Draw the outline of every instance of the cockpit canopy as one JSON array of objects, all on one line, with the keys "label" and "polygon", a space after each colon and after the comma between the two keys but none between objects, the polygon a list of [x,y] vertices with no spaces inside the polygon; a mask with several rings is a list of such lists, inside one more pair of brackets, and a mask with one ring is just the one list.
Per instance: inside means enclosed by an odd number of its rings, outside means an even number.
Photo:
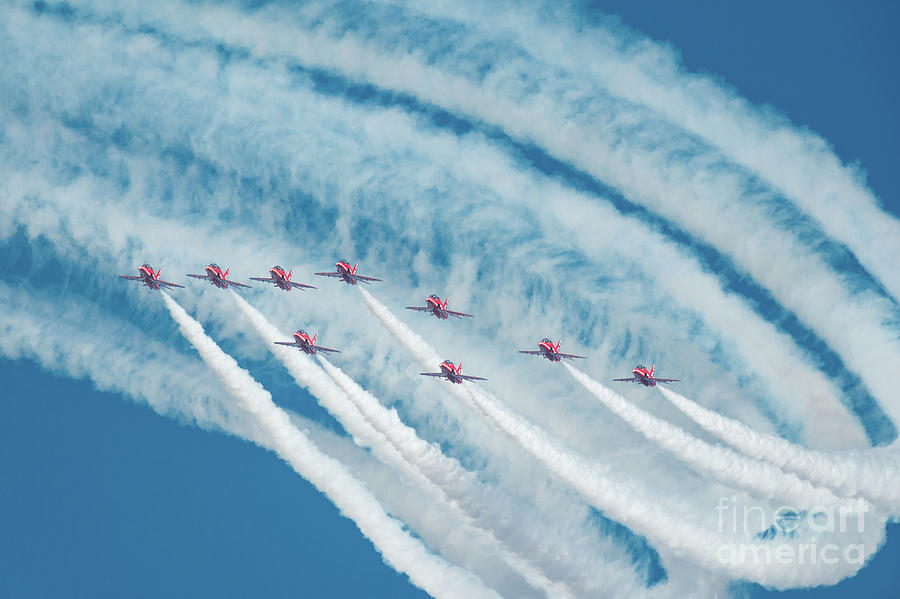
[{"label": "cockpit canopy", "polygon": [[302,330],[297,331],[300,333],[298,334],[304,335],[308,337],[308,333],[304,330],[300,329]]},{"label": "cockpit canopy", "polygon": [[216,269],[221,270],[219,266],[215,263],[211,263],[210,266]]},{"label": "cockpit canopy", "polygon": [[349,263],[345,258],[339,258],[339,262],[346,264],[350,264]]},{"label": "cockpit canopy", "polygon": [[645,366],[641,364],[639,364],[635,366],[636,369],[647,370]]},{"label": "cockpit canopy", "polygon": [[545,338],[541,339],[543,340],[541,341],[552,345],[552,343],[550,339],[545,337]]},{"label": "cockpit canopy", "polygon": [[145,263],[142,266],[147,269],[152,270],[152,268],[149,264]]},{"label": "cockpit canopy", "polygon": [[440,298],[438,295],[434,294],[433,294],[429,296],[429,298],[437,300],[440,300]]},{"label": "cockpit canopy", "polygon": [[454,366],[454,363],[450,360],[444,360],[443,364],[444,363],[448,365],[453,366]]},{"label": "cockpit canopy", "polygon": [[278,265],[277,265],[273,267],[273,269],[278,270],[283,272],[284,270],[285,269]]}]

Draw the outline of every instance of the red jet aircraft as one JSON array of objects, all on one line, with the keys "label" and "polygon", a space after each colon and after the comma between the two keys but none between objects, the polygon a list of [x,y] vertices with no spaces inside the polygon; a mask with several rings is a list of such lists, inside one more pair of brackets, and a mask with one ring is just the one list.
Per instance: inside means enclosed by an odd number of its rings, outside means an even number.
[{"label": "red jet aircraft", "polygon": [[561,358],[574,359],[582,359],[586,358],[583,356],[561,353],[559,351],[560,341],[554,346],[549,338],[545,338],[540,341],[538,351],[530,350],[519,350],[519,353],[541,356],[553,362],[560,362]]},{"label": "red jet aircraft", "polygon": [[118,275],[123,279],[140,281],[149,288],[159,291],[161,287],[172,288],[183,288],[184,286],[177,284],[160,280],[161,269],[155,272],[149,264],[143,264],[139,269],[139,276],[134,276]]},{"label": "red jet aircraft", "polygon": [[441,372],[435,373],[419,373],[424,376],[437,377],[442,377],[453,383],[461,384],[465,380],[488,380],[485,378],[460,374],[462,364],[455,366],[451,360],[444,360],[440,365]]},{"label": "red jet aircraft", "polygon": [[270,276],[267,278],[250,277],[250,280],[265,282],[274,284],[284,291],[289,291],[293,288],[308,288],[315,289],[314,286],[304,284],[290,281],[292,270],[286,273],[284,269],[280,266],[276,265],[270,269]]},{"label": "red jet aircraft", "polygon": [[296,347],[310,355],[315,355],[316,351],[341,353],[339,350],[329,348],[315,345],[317,333],[311,337],[303,330],[298,330],[293,335],[295,341],[291,342],[287,342],[277,341],[273,343],[292,347]]},{"label": "red jet aircraft", "polygon": [[207,274],[203,275],[191,274],[187,274],[186,276],[199,279],[207,280],[212,284],[221,289],[227,289],[229,285],[240,287],[248,288],[251,286],[229,280],[226,278],[230,269],[226,269],[223,273],[221,268],[217,264],[213,263],[207,266],[205,270]]},{"label": "red jet aircraft", "polygon": [[649,370],[644,366],[638,363],[633,370],[633,377],[629,378],[623,378],[613,379],[613,381],[624,382],[630,382],[639,383],[648,387],[654,387],[658,383],[664,383],[679,382],[679,379],[674,379],[654,378],[653,373],[655,366],[651,366]]},{"label": "red jet aircraft", "polygon": [[320,272],[314,273],[315,275],[341,278],[345,282],[352,285],[356,285],[358,281],[370,284],[371,280],[381,282],[381,279],[356,274],[358,264],[350,267],[349,262],[342,258],[336,264],[337,272]]},{"label": "red jet aircraft", "polygon": [[423,307],[406,307],[406,309],[425,312],[430,312],[437,318],[446,320],[450,315],[458,318],[465,317],[472,317],[472,315],[459,312],[451,311],[446,309],[448,299],[442,302],[439,296],[433,294],[426,298],[426,305]]}]

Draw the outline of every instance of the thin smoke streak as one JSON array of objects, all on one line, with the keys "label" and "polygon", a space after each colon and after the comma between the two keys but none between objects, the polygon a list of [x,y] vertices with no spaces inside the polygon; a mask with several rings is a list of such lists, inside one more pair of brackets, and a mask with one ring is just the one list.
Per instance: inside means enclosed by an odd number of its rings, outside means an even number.
[{"label": "thin smoke streak", "polygon": [[[515,138],[525,139],[621,190],[627,197],[677,224],[690,234],[707,242],[771,292],[777,300],[820,336],[841,356],[849,369],[862,379],[896,422],[900,420],[900,407],[891,388],[881,378],[872,375],[868,364],[880,362],[890,369],[900,371],[900,349],[881,324],[891,316],[888,307],[870,294],[851,295],[844,289],[840,277],[813,252],[801,248],[787,232],[773,225],[765,211],[752,204],[725,203],[724,198],[741,197],[744,191],[727,177],[716,179],[716,172],[700,182],[693,175],[698,166],[669,158],[665,143],[634,145],[628,138],[607,139],[602,131],[582,128],[561,120],[545,99],[540,101],[491,82],[506,80],[500,76],[485,79],[485,86],[422,63],[414,53],[396,55],[379,47],[377,38],[363,41],[344,31],[338,39],[325,27],[311,31],[293,28],[289,37],[284,26],[270,21],[264,27],[283,35],[253,36],[245,18],[240,30],[228,27],[230,12],[206,11],[197,15],[188,29],[195,35],[218,37],[255,49],[257,53],[292,56],[309,66],[334,70],[386,89],[407,93],[451,112],[494,125]],[[841,312],[857,325],[850,334],[829,315]],[[748,238],[759,241],[750,247],[735,240]],[[705,216],[713,210],[720,216],[714,220]],[[694,179],[689,187],[680,183]],[[789,254],[792,261],[781,260]],[[253,27],[264,28],[258,21]]]},{"label": "thin smoke streak", "polygon": [[661,388],[661,392],[672,404],[704,429],[746,454],[797,474],[846,496],[862,495],[894,514],[900,513],[900,455],[895,448],[838,452],[828,452],[808,449],[783,439],[757,432],[742,423],[706,409],[669,389]]},{"label": "thin smoke streak", "polygon": [[[384,428],[376,427],[372,420],[372,410],[364,411],[358,400],[354,401],[348,392],[347,381],[342,385],[337,382],[335,368],[321,358],[322,363],[326,366],[324,371],[309,358],[292,349],[271,344],[272,340],[286,337],[257,310],[232,290],[231,295],[245,317],[259,336],[270,345],[270,351],[285,367],[299,385],[309,390],[322,406],[337,419],[358,444],[372,449],[379,459],[405,473],[419,486],[430,492],[438,491],[437,496],[431,499],[447,503],[465,525],[472,527],[475,533],[488,537],[488,541],[496,546],[500,555],[530,583],[554,595],[570,596],[570,592],[562,585],[555,584],[518,554],[495,537],[493,531],[483,528],[455,502],[458,498],[451,499],[445,496],[443,488],[438,487],[413,460],[417,457],[416,450],[412,451],[388,437]],[[434,447],[428,446],[425,450],[440,453]],[[383,418],[388,414],[383,410],[377,414]],[[416,433],[409,431],[414,438]]]},{"label": "thin smoke streak", "polygon": [[472,573],[450,564],[428,552],[424,545],[404,531],[401,523],[388,516],[375,498],[340,463],[324,454],[301,432],[292,425],[288,416],[272,402],[270,394],[205,334],[201,325],[187,314],[167,293],[161,293],[167,307],[185,337],[197,350],[204,362],[216,373],[228,392],[249,412],[253,414],[262,430],[268,435],[279,456],[337,505],[343,514],[351,519],[391,566],[409,576],[411,582],[436,597],[500,597],[488,588]]},{"label": "thin smoke streak", "polygon": [[[801,369],[794,373],[795,376],[812,376],[813,380],[808,379],[804,386],[810,385],[809,399],[815,397],[817,401],[807,401],[805,406],[807,410],[816,410],[820,418],[813,419],[812,426],[819,427],[827,423],[828,430],[814,430],[813,439],[834,439],[838,434],[853,438],[846,441],[858,441],[862,439],[858,430],[841,431],[838,425],[846,420],[843,409],[834,402],[835,393],[828,383],[823,381],[820,374],[813,374],[812,369]],[[718,315],[718,322],[712,323],[715,328],[723,328],[727,322],[745,322],[754,315],[744,307],[731,305],[727,308],[730,314],[725,314],[722,310],[721,301],[727,301],[728,297],[698,310],[700,314]],[[743,335],[738,335],[733,342],[742,347],[742,360],[768,360],[769,352],[761,353],[755,350],[759,342],[752,339],[745,339]],[[777,363],[803,364],[804,359],[788,348],[788,353],[770,358]],[[786,401],[782,409],[795,412],[791,413],[791,420],[795,423],[800,421],[801,413],[793,406],[797,399],[792,397],[792,401]],[[765,343],[774,350],[782,345],[782,341],[772,338],[773,331],[766,331]],[[768,365],[756,363],[753,369],[766,376],[771,370],[771,360]],[[781,394],[787,397],[778,374],[768,377],[770,384],[781,387]],[[710,293],[698,294],[705,298],[721,294],[721,289],[707,289]],[[672,293],[678,293],[679,285],[669,284],[666,288]],[[598,214],[591,217],[605,221],[609,220],[608,215]],[[762,332],[755,322],[753,327],[746,327],[756,334]],[[659,256],[664,261],[671,264],[671,256]],[[683,297],[688,300],[697,294],[687,294]],[[664,273],[656,277],[662,281],[666,280]],[[155,130],[155,126],[148,126],[146,130]],[[830,398],[829,402],[824,402],[823,398]],[[673,284],[679,277],[675,277],[672,280]],[[700,279],[706,278],[698,273]],[[826,404],[828,413],[824,413]]]},{"label": "thin smoke streak", "polygon": [[819,505],[830,506],[839,502],[839,498],[828,489],[818,488],[792,474],[787,474],[778,468],[726,448],[708,443],[687,433],[686,431],[648,413],[629,402],[624,398],[569,364],[563,364],[568,373],[588,391],[640,433],[694,468],[709,475],[730,486],[742,488],[755,495],[764,499],[785,501],[804,510]]},{"label": "thin smoke streak", "polygon": [[[598,464],[570,450],[539,427],[521,418],[498,400],[472,386],[450,385],[453,395],[471,405],[591,504],[642,534],[679,552],[707,568],[724,571],[730,575],[781,588],[798,585],[835,583],[859,570],[851,564],[842,564],[842,568],[822,568],[818,566],[798,569],[795,564],[782,568],[752,560],[723,561],[717,548],[729,542],[728,538],[718,535],[683,514],[674,514],[627,486],[610,478]],[[397,320],[390,311],[365,290],[360,289],[366,305],[385,327],[418,362],[425,366],[435,361],[438,354],[427,342]],[[881,527],[876,530],[876,546],[864,545],[864,549],[874,554],[880,538]]]}]

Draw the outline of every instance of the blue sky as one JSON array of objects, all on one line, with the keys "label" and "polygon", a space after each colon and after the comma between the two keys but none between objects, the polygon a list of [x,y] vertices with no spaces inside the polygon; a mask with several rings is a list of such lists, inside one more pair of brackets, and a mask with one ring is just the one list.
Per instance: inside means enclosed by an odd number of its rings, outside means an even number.
[{"label": "blue sky", "polygon": [[[0,547],[0,596],[227,596],[420,597],[427,595],[382,561],[368,540],[321,494],[270,453],[234,437],[206,431],[157,414],[133,399],[95,390],[91,383],[50,374],[31,360],[1,358],[0,375],[5,390],[0,421],[0,470],[7,482],[0,494],[0,527],[6,540]],[[897,180],[900,84],[894,76],[900,43],[893,34],[900,9],[888,2],[853,7],[835,2],[758,3],[751,5],[603,2],[578,5],[586,22],[606,23],[604,15],[617,15],[625,25],[677,48],[687,69],[715,75],[756,104],[768,105],[828,139],[839,156],[866,169],[871,187],[890,212],[900,214]],[[105,270],[104,266],[52,255],[53,249],[20,237],[3,241],[1,282],[20,289],[46,289],[54,267],[73,267],[76,276]],[[897,524],[888,526],[888,544],[858,576],[829,588],[775,592],[744,583],[733,590],[756,597],[845,597],[855,593],[890,598],[899,553]],[[67,290],[131,319],[188,356],[191,350],[153,301],[108,285],[79,291],[77,281],[65,280]],[[226,341],[226,349],[248,352],[239,361],[273,392],[277,402],[337,431],[341,428],[244,336]],[[487,478],[496,476],[488,459],[456,437],[437,439],[472,469],[484,464]],[[415,407],[398,399],[399,412],[431,433],[450,417],[443,413],[423,416]],[[286,184],[268,181],[250,165],[240,182],[249,198]],[[621,540],[636,548],[632,567],[654,570],[656,564],[641,537],[624,531]],[[310,221],[297,225],[313,236],[321,226],[334,224],[334,213],[310,205]],[[355,230],[370,236],[353,248],[359,255],[391,235],[377,232],[379,218],[373,213],[374,228],[358,224]],[[458,242],[438,224],[433,260],[451,262],[439,249]],[[213,163],[194,188],[201,199],[203,187],[214,188],[223,165]],[[231,206],[212,217],[224,222],[242,209]],[[585,345],[595,341],[586,330],[572,336]],[[287,215],[298,221],[308,212],[303,204]],[[535,296],[556,297],[534,280]],[[228,325],[212,324],[213,334],[230,335]],[[376,255],[370,256],[374,276],[381,276]],[[92,123],[71,122],[72,129],[91,129]],[[329,346],[344,347],[343,340],[324,337]],[[364,103],[367,90],[349,91]],[[634,348],[626,344],[619,353],[624,360]],[[99,139],[96,148],[120,143]],[[406,282],[419,286],[415,271]],[[100,171],[108,157],[97,156]],[[311,295],[290,302],[313,302]],[[402,257],[384,252],[396,264]],[[137,308],[128,303],[141,297]]]}]

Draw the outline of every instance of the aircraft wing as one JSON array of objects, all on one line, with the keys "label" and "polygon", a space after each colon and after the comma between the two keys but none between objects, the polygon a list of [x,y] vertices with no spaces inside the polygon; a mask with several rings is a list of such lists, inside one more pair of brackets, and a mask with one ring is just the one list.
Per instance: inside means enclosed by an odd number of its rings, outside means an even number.
[{"label": "aircraft wing", "polygon": [[249,280],[259,281],[264,282],[275,283],[275,280],[270,277],[266,278],[250,277]]},{"label": "aircraft wing", "polygon": [[406,307],[406,309],[408,309],[418,311],[429,311],[432,309],[425,307],[418,306],[414,307]]},{"label": "aircraft wing", "polygon": [[563,358],[574,359],[585,359],[585,356],[574,355],[570,354],[561,353],[557,353],[556,355]]},{"label": "aircraft wing", "polygon": [[298,288],[305,288],[316,289],[316,287],[310,285],[294,282],[292,282],[288,281],[288,283],[291,287]]},{"label": "aircraft wing", "polygon": [[338,350],[330,348],[317,346],[312,346],[316,351],[327,352],[342,353]]},{"label": "aircraft wing", "polygon": [[143,279],[143,278],[139,276],[135,276],[119,275],[119,278],[130,280],[137,280],[139,281]]},{"label": "aircraft wing", "polygon": [[336,272],[316,272],[315,275],[321,276],[336,277],[340,277],[342,273]]},{"label": "aircraft wing", "polygon": [[381,282],[382,282],[382,280],[377,278],[359,275],[354,274],[353,277],[360,281],[367,282],[367,283],[372,281]]},{"label": "aircraft wing", "polygon": [[672,379],[654,378],[653,381],[659,383],[661,383],[680,382],[680,380],[678,379]]},{"label": "aircraft wing", "polygon": [[276,344],[293,347],[301,347],[300,343],[294,342],[281,342],[275,341],[277,342],[273,342]]},{"label": "aircraft wing", "polygon": [[613,381],[622,382],[638,382],[641,380],[637,377],[633,377],[629,378],[620,378],[612,379]]},{"label": "aircraft wing", "polygon": [[198,279],[209,280],[211,279],[211,277],[207,275],[187,274],[186,276]]},{"label": "aircraft wing", "polygon": [[465,380],[487,380],[486,378],[468,375],[457,374],[456,376]]},{"label": "aircraft wing", "polygon": [[228,285],[245,288],[250,288],[251,286],[233,281],[229,280],[224,281],[230,284]]},{"label": "aircraft wing", "polygon": [[519,350],[518,354],[519,353],[521,353],[531,355],[543,355],[543,351],[529,350]]},{"label": "aircraft wing", "polygon": [[164,281],[160,280],[156,280],[156,284],[157,283],[168,287],[183,288],[185,287],[182,285]]},{"label": "aircraft wing", "polygon": [[454,316],[458,318],[463,317],[473,317],[472,315],[464,313],[447,310],[444,310],[444,313]]},{"label": "aircraft wing", "polygon": [[425,376],[438,377],[446,377],[445,373],[441,372],[442,373],[421,373],[419,374]]}]

